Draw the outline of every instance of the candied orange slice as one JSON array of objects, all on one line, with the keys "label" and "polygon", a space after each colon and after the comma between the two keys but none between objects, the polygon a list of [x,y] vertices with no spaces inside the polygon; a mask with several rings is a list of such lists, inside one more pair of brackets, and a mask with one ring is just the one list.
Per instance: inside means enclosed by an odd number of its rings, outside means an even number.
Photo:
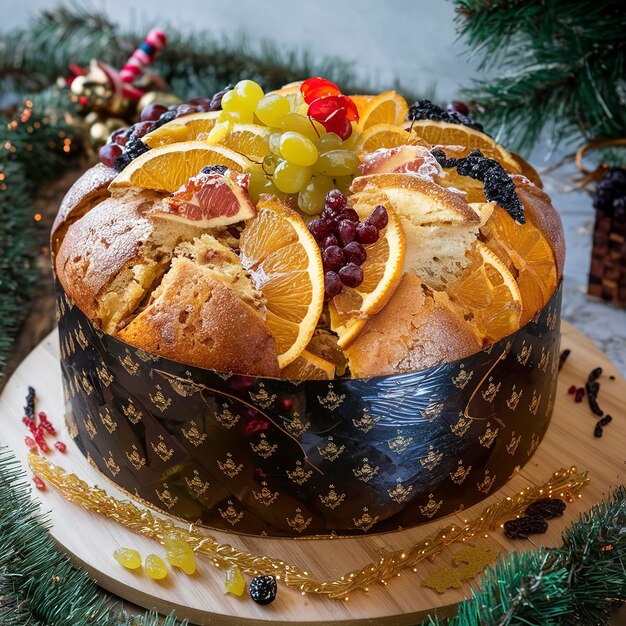
[{"label": "candied orange slice", "polygon": [[490,218],[481,230],[487,246],[491,248],[516,276],[522,299],[521,325],[527,323],[547,302],[557,286],[557,273],[554,255],[549,242],[542,232],[527,219],[526,224],[518,224],[500,207],[496,207]]},{"label": "candied orange slice", "polygon": [[372,126],[383,123],[388,124],[400,124],[405,121],[408,111],[408,105],[405,99],[401,95],[394,91],[387,91],[381,93],[370,100],[364,108],[362,114],[359,119],[358,128],[361,131],[365,130]]},{"label": "candied orange slice", "polygon": [[334,378],[335,374],[335,367],[333,363],[304,350],[297,358],[283,369],[281,373],[283,377],[294,380],[330,380]]},{"label": "candied orange slice", "polygon": [[502,260],[488,247],[477,240],[468,252],[470,263],[457,283],[452,285],[448,291],[449,297],[462,308],[466,315],[472,317],[478,330],[490,343],[510,334],[519,328],[522,308],[522,297],[517,282]]},{"label": "candied orange slice", "polygon": [[143,142],[152,148],[178,142],[196,140],[199,134],[204,133],[208,133],[216,124],[220,111],[212,111],[210,112],[200,112],[174,119],[151,132],[146,134],[142,139]]},{"label": "candied orange slice", "polygon": [[[388,224],[380,233],[378,241],[365,247],[368,256],[362,266],[363,274],[363,282],[356,288],[344,287],[341,293],[334,297],[330,304],[331,328],[339,337],[339,345],[343,348],[349,345],[362,329],[367,317],[381,310],[391,296],[401,277],[405,252],[405,241],[400,219],[394,210],[387,206]],[[373,208],[364,203],[354,207],[362,221],[366,218]]]},{"label": "candied orange slice", "polygon": [[273,131],[270,128],[256,124],[239,124],[237,123],[232,125],[231,129],[219,143],[226,147],[242,154],[254,161],[261,161],[269,152],[269,138]]},{"label": "candied orange slice", "polygon": [[279,365],[282,369],[293,362],[305,349],[313,334],[322,311],[324,300],[324,275],[320,250],[302,218],[273,196],[262,196],[257,206],[257,217],[248,223],[241,235],[240,246],[242,264],[249,273],[257,289],[265,295],[267,310],[267,324],[276,341]]},{"label": "candied orange slice", "polygon": [[222,165],[239,172],[248,172],[253,164],[244,156],[223,146],[213,146],[201,141],[187,141],[189,142],[173,143],[149,150],[131,162],[110,184],[109,189],[133,186],[142,188],[173,192],[177,190],[191,178],[199,173],[203,167],[211,165]]},{"label": "candied orange slice", "polygon": [[417,136],[393,124],[385,123],[381,123],[372,126],[363,131],[358,139],[357,150],[365,153],[374,151],[380,148],[393,148],[405,145],[414,145],[425,144]]},{"label": "candied orange slice", "polygon": [[489,136],[481,132],[460,124],[452,124],[447,122],[430,120],[419,120],[412,123],[412,128],[411,132],[431,145],[451,147],[461,146],[465,148],[461,154],[449,154],[449,156],[463,156],[472,149],[480,149],[485,156],[497,160],[510,172],[518,173],[522,170],[512,155]]}]

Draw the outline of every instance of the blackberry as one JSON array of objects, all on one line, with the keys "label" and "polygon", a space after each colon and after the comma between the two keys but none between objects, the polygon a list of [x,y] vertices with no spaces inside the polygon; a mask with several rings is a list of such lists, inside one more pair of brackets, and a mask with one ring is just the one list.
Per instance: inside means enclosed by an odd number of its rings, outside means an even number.
[{"label": "blackberry", "polygon": [[412,104],[409,108],[407,119],[411,121],[424,120],[442,121],[454,124],[464,125],[473,129],[484,133],[483,125],[475,121],[458,111],[447,111],[436,105],[431,101],[427,99],[421,99]]},{"label": "blackberry", "polygon": [[222,109],[221,103],[222,97],[230,90],[234,89],[234,85],[230,84],[224,88],[213,95],[210,102],[209,111],[217,111]]},{"label": "blackberry", "polygon": [[277,590],[277,585],[276,580],[273,576],[269,576],[257,576],[252,579],[249,586],[249,592],[251,597],[257,604],[264,605],[270,604],[276,598]]},{"label": "blackberry", "polygon": [[115,159],[115,167],[118,171],[122,171],[127,166],[135,159],[150,149],[150,147],[141,141],[141,139],[131,136],[131,137],[125,146],[122,155]]},{"label": "blackberry", "polygon": [[566,507],[566,505],[564,501],[558,498],[543,498],[531,503],[525,510],[525,515],[539,517],[548,520],[562,515]]},{"label": "blackberry", "polygon": [[211,165],[204,167],[201,171],[201,173],[208,174],[221,174],[221,175],[225,174],[228,168],[224,165]]},{"label": "blackberry", "polygon": [[149,127],[148,132],[151,132],[162,126],[168,122],[171,121],[177,117],[176,109],[170,110],[160,115],[158,119]]},{"label": "blackberry", "polygon": [[621,220],[625,217],[626,209],[626,169],[617,167],[610,168],[598,182],[593,195],[593,205],[595,209],[601,211],[609,216],[614,216]]},{"label": "blackberry", "polygon": [[447,168],[456,167],[457,173],[483,182],[485,196],[488,201],[494,201],[508,212],[511,217],[521,224],[525,223],[524,208],[515,190],[515,185],[507,172],[498,162],[483,155],[480,150],[474,150],[465,157],[458,159],[453,158],[447,159],[443,150],[433,149],[431,153],[442,167]]}]

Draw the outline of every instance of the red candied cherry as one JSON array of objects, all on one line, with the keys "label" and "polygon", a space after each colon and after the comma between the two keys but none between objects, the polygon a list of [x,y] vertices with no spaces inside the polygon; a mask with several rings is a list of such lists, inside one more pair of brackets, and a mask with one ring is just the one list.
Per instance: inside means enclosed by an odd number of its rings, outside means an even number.
[{"label": "red candied cherry", "polygon": [[316,99],[333,95],[338,95],[341,93],[339,87],[330,81],[320,77],[313,77],[304,81],[300,86],[300,90],[303,95],[304,100],[307,104],[311,104]]},{"label": "red candied cherry", "polygon": [[333,215],[338,213],[342,211],[347,205],[347,200],[345,196],[341,191],[337,189],[333,189],[327,193],[325,198],[324,205],[331,211]]},{"label": "red candied cherry", "polygon": [[108,143],[100,148],[99,155],[100,160],[105,166],[113,168],[115,165],[115,159],[122,155],[122,147],[117,144]]},{"label": "red candied cherry", "polygon": [[344,246],[353,241],[357,235],[359,225],[355,222],[348,219],[344,219],[340,221],[338,228],[339,239]]},{"label": "red candied cherry", "polygon": [[345,256],[349,263],[352,263],[358,266],[362,265],[366,259],[367,255],[363,245],[355,241],[352,241],[345,246],[343,250]]},{"label": "red candied cherry", "polygon": [[356,228],[356,238],[360,243],[365,245],[375,243],[379,237],[379,233],[377,228],[371,224],[364,222],[360,222]]},{"label": "red candied cherry", "polygon": [[388,223],[388,214],[386,208],[382,205],[377,205],[365,221],[380,230],[386,227]]},{"label": "red candied cherry", "polygon": [[329,226],[325,219],[318,218],[311,220],[308,225],[308,229],[314,237],[318,243],[324,241],[325,238],[331,234]]},{"label": "red candied cherry", "polygon": [[319,122],[324,127],[327,132],[332,132],[336,134],[344,141],[349,138],[352,133],[352,127],[350,122],[358,120],[358,111],[353,101],[346,96],[340,95],[319,98],[310,104],[307,113],[309,117]]},{"label": "red candied cherry", "polygon": [[324,287],[325,285],[325,298],[330,299],[337,295],[341,292],[342,288],[342,282],[337,272],[329,271],[325,273]]},{"label": "red candied cherry", "polygon": [[330,246],[325,249],[322,254],[323,263],[325,271],[332,271],[337,272],[345,264],[345,257],[343,249],[338,246]]},{"label": "red candied cherry", "polygon": [[342,283],[348,287],[354,288],[360,285],[363,281],[363,269],[354,263],[349,263],[340,269],[338,273]]}]

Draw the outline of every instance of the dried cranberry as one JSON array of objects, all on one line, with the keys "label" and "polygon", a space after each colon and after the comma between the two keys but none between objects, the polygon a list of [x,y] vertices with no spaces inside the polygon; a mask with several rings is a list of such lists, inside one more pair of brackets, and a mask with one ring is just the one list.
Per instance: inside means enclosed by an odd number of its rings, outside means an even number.
[{"label": "dried cranberry", "polygon": [[568,390],[568,394],[570,395],[574,395],[576,393],[577,389],[578,388],[574,385],[571,385]]},{"label": "dried cranberry", "polygon": [[65,443],[61,441],[56,441],[55,446],[56,449],[62,453],[65,453],[67,449],[67,447]]},{"label": "dried cranberry", "polygon": [[33,476],[33,481],[38,490],[43,491],[46,489],[46,485],[40,477],[36,475]]}]

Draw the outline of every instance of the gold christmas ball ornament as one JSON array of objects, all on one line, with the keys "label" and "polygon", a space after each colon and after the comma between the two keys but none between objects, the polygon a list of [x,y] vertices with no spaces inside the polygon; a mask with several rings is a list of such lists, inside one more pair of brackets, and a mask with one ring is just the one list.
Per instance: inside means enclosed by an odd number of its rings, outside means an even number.
[{"label": "gold christmas ball ornament", "polygon": [[167,107],[174,104],[179,104],[183,101],[172,93],[160,91],[150,91],[144,94],[137,104],[137,113],[141,112],[142,109],[151,104],[159,104]]},{"label": "gold christmas ball ornament", "polygon": [[100,147],[105,144],[111,131],[103,121],[98,121],[89,126],[89,140],[92,146],[96,149]]}]

